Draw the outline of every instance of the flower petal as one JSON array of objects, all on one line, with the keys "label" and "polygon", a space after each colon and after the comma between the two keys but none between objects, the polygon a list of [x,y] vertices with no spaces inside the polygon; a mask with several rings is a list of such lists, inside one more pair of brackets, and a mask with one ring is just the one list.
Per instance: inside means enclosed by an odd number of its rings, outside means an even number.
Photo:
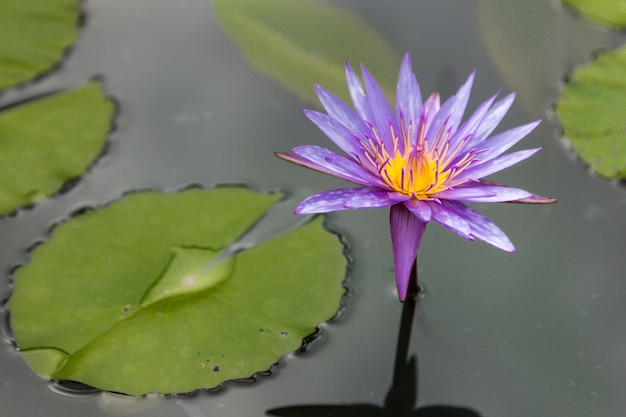
[{"label": "flower petal", "polygon": [[373,120],[370,120],[374,125],[379,136],[383,141],[386,147],[390,152],[393,148],[393,138],[390,128],[392,127],[396,135],[399,133],[396,118],[381,88],[374,78],[364,65],[361,65],[361,69],[365,86],[366,96],[369,101],[370,107],[372,114]]},{"label": "flower petal", "polygon": [[334,94],[320,86],[315,85],[315,89],[321,103],[326,110],[329,116],[339,121],[346,126],[349,130],[358,135],[367,131],[368,127],[363,121],[350,107]]},{"label": "flower petal", "polygon": [[300,203],[294,212],[296,214],[308,214],[323,213],[348,209],[345,205],[346,202],[357,195],[380,192],[380,189],[373,187],[356,187],[354,188],[349,188],[330,190],[319,193],[309,197]]},{"label": "flower petal", "polygon": [[423,104],[420,116],[420,123],[427,127],[431,124],[433,120],[440,108],[440,97],[437,92],[433,92],[427,99]]},{"label": "flower petal", "polygon": [[485,150],[480,155],[480,159],[485,161],[499,156],[517,143],[531,132],[542,120],[537,120],[537,121],[513,128],[489,138],[481,143],[479,149]]},{"label": "flower petal", "polygon": [[485,116],[480,125],[476,130],[472,137],[465,145],[462,152],[466,152],[475,147],[489,136],[498,125],[514,101],[516,93],[511,93],[494,104],[493,106]]},{"label": "flower petal", "polygon": [[420,88],[415,75],[412,70],[411,60],[409,54],[405,54],[400,68],[397,86],[396,97],[396,111],[398,119],[403,118],[405,123],[405,128],[408,128],[408,124],[412,122],[413,128],[413,135],[417,134],[417,124],[419,121],[419,117],[422,106],[422,100]]},{"label": "flower petal", "polygon": [[340,148],[349,155],[361,155],[362,151],[358,140],[354,135],[344,124],[337,120],[326,114],[311,110],[303,110],[304,114],[330,139]]},{"label": "flower petal", "polygon": [[416,216],[425,223],[428,223],[432,217],[432,211],[428,203],[424,201],[419,200],[415,199],[410,199],[403,204]]},{"label": "flower petal", "polygon": [[499,157],[471,167],[461,173],[455,177],[455,181],[478,179],[502,170],[518,163],[530,157],[540,150],[542,148],[536,148],[534,149],[530,149],[519,151],[504,155]]},{"label": "flower petal", "polygon": [[473,240],[471,233],[471,228],[464,218],[460,216],[454,211],[450,210],[443,202],[439,203],[434,201],[430,201],[429,206],[432,211],[432,219],[433,219],[455,233],[469,240]]},{"label": "flower petal", "polygon": [[371,110],[369,106],[369,102],[365,94],[361,81],[351,68],[350,64],[347,61],[345,64],[346,76],[348,87],[353,104],[358,115],[365,121],[373,121]]},{"label": "flower petal", "polygon": [[[481,104],[474,112],[459,128],[450,138],[450,148],[456,149],[461,140],[471,140],[471,137],[481,124],[498,94],[499,94],[499,91]],[[458,158],[461,158],[466,154],[461,152]]]},{"label": "flower petal", "polygon": [[415,216],[402,204],[397,204],[391,207],[390,214],[390,226],[397,288],[400,301],[404,301],[407,293],[412,267],[415,261],[420,242],[425,229],[426,223],[422,222]]},{"label": "flower petal", "polygon": [[496,226],[491,220],[471,208],[460,202],[454,201],[445,201],[441,203],[446,206],[449,210],[456,212],[460,216],[464,218],[471,228],[471,235],[484,241],[489,244],[507,252],[514,252],[515,248],[503,231]]},{"label": "flower petal", "polygon": [[275,155],[280,158],[289,162],[311,169],[336,177],[361,185],[369,186],[374,185],[383,185],[382,181],[365,169],[359,164],[352,160],[319,146],[308,145],[294,148],[290,153],[284,153],[276,152]]},{"label": "flower petal", "polygon": [[383,190],[364,193],[357,193],[346,201],[344,205],[346,208],[353,209],[361,209],[376,208],[387,207],[398,203],[396,200],[390,197],[388,192]]},{"label": "flower petal", "polygon": [[479,183],[471,183],[467,186],[463,186],[437,193],[436,198],[450,200],[462,200],[470,202],[505,202],[517,200],[529,197],[533,194],[525,190],[506,186],[490,185],[483,185]]},{"label": "flower petal", "polygon": [[446,122],[446,126],[445,130],[451,129],[452,135],[457,130],[466,108],[472,87],[475,74],[474,70],[470,75],[465,83],[461,86],[456,94],[444,102],[431,124],[428,128],[426,136],[428,138],[433,138],[437,136],[444,122]]}]

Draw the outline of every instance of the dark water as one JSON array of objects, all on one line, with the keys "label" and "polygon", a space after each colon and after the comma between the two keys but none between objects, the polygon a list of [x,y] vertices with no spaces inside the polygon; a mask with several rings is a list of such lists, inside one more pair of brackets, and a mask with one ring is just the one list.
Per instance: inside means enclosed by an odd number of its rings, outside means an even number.
[{"label": "dark water", "polygon": [[[220,417],[283,415],[381,416],[385,415],[517,417],[590,416],[626,416],[626,263],[626,193],[624,189],[593,178],[559,138],[559,129],[550,112],[564,73],[589,58],[594,48],[615,46],[618,38],[584,23],[555,4],[541,0],[517,1],[341,1],[383,33],[400,52],[410,51],[422,90],[451,94],[473,68],[479,69],[471,104],[476,105],[504,84],[505,92],[517,89],[520,97],[503,122],[502,130],[541,117],[545,121],[523,143],[523,148],[544,147],[538,155],[494,179],[560,199],[554,206],[484,205],[478,208],[501,226],[517,247],[516,255],[504,254],[484,244],[467,242],[436,225],[429,226],[420,253],[419,275],[429,291],[399,334],[403,308],[395,296],[386,210],[347,212],[331,215],[328,223],[347,237],[355,262],[350,277],[346,311],[338,321],[322,325],[323,336],[307,354],[286,356],[273,374],[252,384],[229,384],[217,393],[203,393],[190,398],[126,398],[105,394],[76,397],[58,394],[31,372],[6,340],[0,353],[0,416],[105,416],[110,415]],[[108,154],[69,192],[0,222],[0,266],[6,271],[0,295],[9,295],[9,269],[27,260],[25,249],[46,235],[50,226],[79,207],[108,202],[129,190],[149,188],[174,189],[196,182],[207,186],[227,182],[247,183],[260,190],[285,188],[294,194],[269,221],[278,229],[302,220],[288,214],[298,201],[313,192],[344,186],[341,181],[285,164],[271,154],[303,144],[329,145],[321,133],[299,112],[306,105],[271,80],[254,72],[217,25],[206,0],[89,0],[83,3],[88,20],[77,45],[59,70],[39,83],[0,98],[4,103],[19,96],[79,85],[98,73],[105,78],[105,89],[119,101],[121,109]]]}]

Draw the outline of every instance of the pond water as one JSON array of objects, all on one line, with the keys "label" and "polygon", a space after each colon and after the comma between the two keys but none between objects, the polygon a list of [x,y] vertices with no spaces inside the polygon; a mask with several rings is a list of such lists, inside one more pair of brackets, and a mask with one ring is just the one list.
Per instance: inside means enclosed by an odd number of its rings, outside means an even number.
[{"label": "pond water", "polygon": [[[0,358],[0,416],[101,416],[133,414],[139,416],[377,416],[390,415],[515,417],[592,416],[626,416],[626,263],[626,193],[623,188],[594,178],[562,141],[552,110],[564,74],[589,59],[596,48],[612,48],[624,38],[589,25],[557,4],[544,1],[434,0],[407,1],[346,0],[339,1],[383,34],[399,52],[410,52],[423,93],[438,90],[444,97],[454,92],[474,67],[478,70],[470,107],[474,107],[499,88],[519,91],[518,98],[499,129],[510,128],[541,117],[545,121],[520,145],[524,148],[544,147],[537,156],[497,176],[496,180],[560,200],[552,206],[482,205],[478,208],[500,225],[517,247],[517,254],[506,254],[481,243],[469,243],[434,224],[427,229],[420,253],[419,275],[428,292],[412,313],[406,305],[402,335],[398,338],[403,307],[396,298],[387,209],[330,214],[326,224],[346,237],[354,263],[349,272],[345,311],[337,320],[321,325],[322,335],[305,354],[286,355],[268,376],[260,376],[253,384],[229,383],[217,392],[184,396],[131,398],[101,393],[75,396],[58,393],[29,369],[4,335]],[[258,190],[285,189],[291,194],[258,234],[257,239],[303,221],[289,213],[301,199],[315,192],[346,186],[341,181],[287,164],[275,158],[271,152],[305,144],[330,145],[327,139],[299,111],[308,105],[272,80],[254,71],[219,27],[207,0],[87,0],[82,4],[87,18],[78,42],[58,70],[39,82],[0,97],[5,103],[17,96],[76,86],[98,74],[121,107],[108,151],[72,190],[0,221],[0,266],[6,271],[0,292],[4,298],[10,294],[10,270],[28,260],[27,249],[47,235],[51,226],[81,207],[106,203],[131,190],[151,188],[173,190],[194,183],[210,186],[225,183],[245,183]]]}]

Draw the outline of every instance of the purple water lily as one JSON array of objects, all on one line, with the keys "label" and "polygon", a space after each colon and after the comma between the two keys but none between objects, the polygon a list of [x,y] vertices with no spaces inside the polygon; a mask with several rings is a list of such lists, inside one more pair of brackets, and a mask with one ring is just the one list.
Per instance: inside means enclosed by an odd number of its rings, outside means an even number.
[{"label": "purple water lily", "polygon": [[551,203],[555,200],[533,194],[527,191],[482,180],[486,176],[502,170],[532,156],[539,148],[501,155],[533,130],[540,120],[490,136],[513,102],[515,93],[496,101],[497,93],[485,101],[461,124],[474,79],[474,71],[456,94],[440,105],[440,96],[435,92],[424,102],[407,53],[401,65],[396,93],[395,114],[387,101],[379,85],[362,64],[361,69],[365,87],[347,62],[346,67],[347,82],[355,111],[330,92],[316,85],[316,92],[327,114],[309,110],[303,111],[348,157],[318,146],[299,146],[286,153],[276,153],[278,158],[352,182],[360,186],[326,191],[307,198],[295,210],[296,214],[322,213],[348,209],[390,207],[390,225],[398,294],[401,301],[406,299],[412,269],[426,224],[433,220],[468,240],[480,239],[504,251],[513,252],[515,248],[505,234],[490,220],[462,202]]}]

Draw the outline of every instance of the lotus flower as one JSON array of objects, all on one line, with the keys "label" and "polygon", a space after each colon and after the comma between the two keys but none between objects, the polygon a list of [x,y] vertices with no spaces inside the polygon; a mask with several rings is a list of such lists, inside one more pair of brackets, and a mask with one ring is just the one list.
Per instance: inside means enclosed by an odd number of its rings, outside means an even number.
[{"label": "lotus flower", "polygon": [[401,65],[397,86],[395,112],[388,103],[381,88],[365,67],[361,66],[364,85],[346,62],[347,82],[354,110],[326,89],[316,85],[316,92],[327,113],[304,109],[304,114],[344,152],[344,156],[322,147],[310,145],[296,147],[288,153],[275,153],[284,160],[352,182],[359,186],[325,191],[305,199],[295,210],[296,214],[324,213],[348,209],[362,209],[390,207],[390,227],[398,296],[402,302],[406,298],[412,269],[426,224],[433,220],[468,240],[480,239],[504,251],[514,252],[514,246],[504,233],[491,221],[463,202],[480,202],[552,203],[556,200],[535,195],[522,189],[496,184],[482,178],[507,168],[535,154],[539,148],[503,154],[535,128],[541,121],[536,121],[490,136],[513,102],[515,93],[496,101],[497,93],[482,104],[462,123],[474,78],[473,71],[455,95],[441,104],[439,95],[434,93],[424,102],[407,53]]}]

